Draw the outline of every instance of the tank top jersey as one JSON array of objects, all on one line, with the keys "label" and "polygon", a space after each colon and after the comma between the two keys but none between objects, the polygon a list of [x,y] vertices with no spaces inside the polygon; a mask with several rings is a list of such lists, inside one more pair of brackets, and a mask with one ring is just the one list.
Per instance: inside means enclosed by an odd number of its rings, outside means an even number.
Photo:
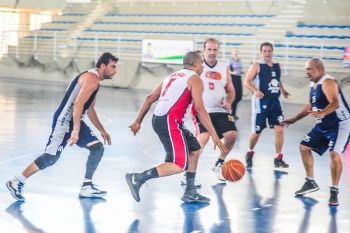
[{"label": "tank top jersey", "polygon": [[175,119],[182,124],[184,124],[185,116],[189,114],[190,107],[192,103],[192,98],[191,93],[188,89],[187,84],[187,80],[193,75],[199,75],[192,70],[186,69],[181,69],[165,78],[162,85],[162,88],[160,97],[154,111],[154,115],[158,116],[162,116],[167,115]]},{"label": "tank top jersey", "polygon": [[282,106],[280,99],[281,89],[280,85],[281,71],[279,63],[273,63],[272,67],[262,60],[259,60],[258,62],[260,66],[260,70],[256,77],[252,81],[253,86],[260,90],[265,96],[261,99],[257,98],[253,93],[252,104],[252,109],[254,113],[259,113],[274,109]]},{"label": "tank top jersey", "polygon": [[209,66],[204,60],[204,68],[202,74],[200,76],[203,82],[204,87],[203,98],[204,106],[208,113],[221,112],[228,112],[220,106],[225,101],[226,95],[226,90],[225,88],[227,84],[227,65],[219,60],[213,67]]},{"label": "tank top jersey", "polygon": [[[54,114],[52,126],[53,129],[58,126],[59,127],[63,127],[68,133],[69,129],[69,128],[73,126],[72,116],[73,112],[74,103],[78,95],[81,88],[80,87],[78,83],[78,80],[81,75],[87,72],[89,72],[93,73],[97,76],[99,75],[95,69],[91,69],[89,70],[84,72],[76,76],[70,83],[63,98],[63,99],[58,108]],[[84,105],[82,118],[83,118],[85,114],[87,109],[89,108],[95,97],[99,89],[99,86],[93,93],[88,100]]]},{"label": "tank top jersey", "polygon": [[[339,107],[333,112],[329,114],[322,118],[316,118],[315,121],[320,128],[325,130],[332,127],[337,125],[339,122],[350,118],[350,109],[338,84],[339,95],[338,96],[339,103]],[[329,103],[325,95],[322,90],[322,85],[325,79],[331,79],[336,80],[329,75],[325,74],[316,84],[316,87],[314,82],[310,82],[310,102],[312,106],[312,111],[320,111],[326,107]]]}]

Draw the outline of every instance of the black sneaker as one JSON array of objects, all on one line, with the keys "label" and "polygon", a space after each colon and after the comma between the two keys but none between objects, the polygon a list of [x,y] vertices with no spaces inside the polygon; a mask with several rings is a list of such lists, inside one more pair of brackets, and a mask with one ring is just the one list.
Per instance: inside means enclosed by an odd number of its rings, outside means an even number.
[{"label": "black sneaker", "polygon": [[25,199],[22,195],[22,190],[24,185],[25,184],[21,182],[15,177],[7,182],[6,185],[9,190],[14,198],[19,201],[25,201]]},{"label": "black sneaker", "polygon": [[306,194],[317,191],[318,189],[319,191],[319,188],[315,181],[313,180],[308,180],[306,177],[306,181],[301,189],[295,192],[295,194],[300,196]]},{"label": "black sneaker", "polygon": [[255,152],[254,151],[251,151],[247,152],[247,153],[245,157],[246,159],[246,163],[247,167],[251,167],[253,164],[252,160]]},{"label": "black sneaker", "polygon": [[274,166],[277,167],[288,168],[289,166],[289,165],[285,163],[282,159],[278,160],[276,157],[274,160]]},{"label": "black sneaker", "polygon": [[209,203],[210,201],[210,199],[201,195],[200,194],[195,191],[197,190],[192,190],[190,191],[186,191],[183,196],[181,200],[185,202],[186,203]]},{"label": "black sneaker", "polygon": [[125,177],[128,184],[131,192],[135,200],[138,202],[140,201],[139,192],[139,190],[141,186],[143,183],[138,178],[139,173],[127,173]]},{"label": "black sneaker", "polygon": [[330,194],[329,205],[332,206],[337,206],[339,205],[337,195],[338,197],[338,194],[339,190],[337,188],[331,187],[330,188]]}]

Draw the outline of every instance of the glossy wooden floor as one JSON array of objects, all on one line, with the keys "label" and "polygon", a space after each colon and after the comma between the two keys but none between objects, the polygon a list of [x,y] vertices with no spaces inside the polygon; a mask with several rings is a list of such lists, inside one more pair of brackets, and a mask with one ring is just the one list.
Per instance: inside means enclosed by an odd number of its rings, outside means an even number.
[{"label": "glossy wooden floor", "polygon": [[[96,107],[101,120],[112,137],[112,146],[106,146],[104,157],[94,177],[95,183],[108,192],[104,199],[79,199],[78,195],[83,177],[88,150],[68,146],[55,166],[39,172],[27,180],[24,190],[25,203],[15,202],[5,185],[6,181],[23,170],[32,160],[42,153],[50,133],[52,116],[64,93],[67,85],[4,79],[0,80],[0,232],[8,233],[37,232],[60,233],[129,233],[133,232],[148,233],[208,232],[267,233],[321,233],[350,232],[350,154],[349,149],[343,156],[343,172],[340,184],[339,207],[328,207],[329,187],[331,183],[328,154],[315,157],[316,180],[321,189],[304,197],[295,197],[293,193],[303,185],[305,175],[298,149],[298,143],[313,124],[312,119],[305,119],[286,129],[284,151],[286,160],[290,165],[290,169],[276,170],[273,166],[274,149],[273,144],[273,130],[265,130],[256,148],[253,168],[247,172],[241,181],[234,183],[219,183],[211,169],[218,153],[210,142],[200,159],[197,178],[203,185],[201,193],[211,198],[209,205],[183,204],[180,199],[183,193],[183,188],[180,184],[183,175],[179,175],[148,181],[148,187],[143,186],[140,191],[141,203],[134,202],[124,177],[126,172],[139,172],[161,163],[164,158],[163,148],[151,127],[151,113],[146,116],[139,135],[134,137],[127,128],[133,121],[144,99],[148,92],[143,91],[107,88],[101,88]],[[250,121],[250,101],[242,101],[239,106],[237,126],[239,131],[237,142],[229,157],[243,160],[248,144]],[[284,104],[285,116],[289,117],[301,109],[300,105]]]}]

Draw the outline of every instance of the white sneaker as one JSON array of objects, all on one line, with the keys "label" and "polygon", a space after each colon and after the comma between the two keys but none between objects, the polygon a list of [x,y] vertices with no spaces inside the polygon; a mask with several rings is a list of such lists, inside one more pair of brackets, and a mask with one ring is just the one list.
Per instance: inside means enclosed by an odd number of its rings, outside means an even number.
[{"label": "white sneaker", "polygon": [[81,190],[79,196],[80,197],[101,197],[106,195],[107,193],[106,191],[102,191],[96,188],[94,184],[89,185],[83,186],[82,185]]},{"label": "white sneaker", "polygon": [[212,170],[217,174],[217,178],[221,181],[225,181],[227,180],[223,177],[222,172],[222,165],[223,164],[219,163],[215,166],[213,166]]},{"label": "white sneaker", "polygon": [[[201,183],[196,180],[194,181],[195,187],[196,189],[201,188]],[[181,181],[181,185],[187,185],[186,179],[186,175],[184,175],[182,180]]]}]

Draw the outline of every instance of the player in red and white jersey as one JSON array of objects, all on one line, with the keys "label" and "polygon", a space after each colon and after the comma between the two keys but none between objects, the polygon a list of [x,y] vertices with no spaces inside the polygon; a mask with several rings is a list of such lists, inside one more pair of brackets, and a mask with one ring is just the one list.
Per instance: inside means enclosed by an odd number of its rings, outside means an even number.
[{"label": "player in red and white jersey", "polygon": [[188,108],[193,103],[197,106],[196,110],[198,117],[211,135],[214,143],[222,151],[227,151],[226,147],[222,143],[216,133],[211,123],[209,116],[204,107],[202,98],[203,90],[203,83],[199,77],[203,70],[203,60],[201,56],[198,52],[187,52],[183,60],[184,68],[172,74],[166,78],[153,91],[146,99],[142,106],[136,119],[130,127],[134,135],[140,130],[140,125],[151,106],[154,102],[158,101],[152,120],[152,125],[154,130],[158,135],[166,151],[166,157],[164,163],[140,173],[126,173],[126,179],[134,199],[138,202],[140,202],[139,189],[147,180],[177,174],[186,170],[187,184],[182,200],[187,203],[197,202],[198,203],[208,203],[210,199],[197,193],[194,183],[199,155],[200,146],[196,138],[183,124],[183,119]]}]

